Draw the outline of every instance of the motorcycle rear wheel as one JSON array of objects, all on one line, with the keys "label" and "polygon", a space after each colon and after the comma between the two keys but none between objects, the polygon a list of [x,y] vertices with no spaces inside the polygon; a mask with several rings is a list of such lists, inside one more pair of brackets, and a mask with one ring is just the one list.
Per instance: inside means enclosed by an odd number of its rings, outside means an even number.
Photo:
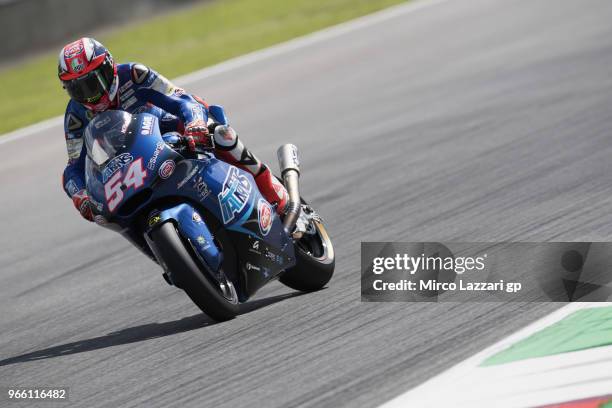
[{"label": "motorcycle rear wheel", "polygon": [[315,234],[306,234],[294,244],[296,260],[297,262],[295,266],[287,270],[279,277],[279,281],[285,285],[293,289],[304,292],[310,292],[322,289],[332,278],[335,266],[335,257],[332,243],[322,222],[317,220],[313,221],[316,232]]}]

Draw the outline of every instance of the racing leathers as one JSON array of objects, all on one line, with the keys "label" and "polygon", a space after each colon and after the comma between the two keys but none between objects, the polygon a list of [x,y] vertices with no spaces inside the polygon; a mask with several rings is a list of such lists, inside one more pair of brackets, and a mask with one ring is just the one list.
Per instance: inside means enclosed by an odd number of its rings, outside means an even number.
[{"label": "racing leathers", "polygon": [[[135,63],[117,64],[117,72],[119,81],[117,95],[111,108],[123,110],[133,114],[145,112],[152,114],[158,118],[162,134],[174,131],[184,134],[188,145],[191,149],[206,139],[208,129],[206,125],[209,117],[219,125],[214,128],[215,153],[218,158],[243,169],[252,174],[261,193],[269,202],[276,206],[278,214],[282,214],[288,197],[286,190],[274,177],[267,166],[261,163],[242,143],[235,132],[228,124],[223,108],[217,105],[210,106],[198,97],[187,93],[153,70],[141,64]],[[93,215],[85,184],[85,164],[86,150],[83,138],[85,128],[95,113],[72,99],[68,104],[64,120],[64,126],[68,157],[68,163],[64,171],[62,183],[65,191],[73,200],[75,206],[84,218],[93,221]]]}]

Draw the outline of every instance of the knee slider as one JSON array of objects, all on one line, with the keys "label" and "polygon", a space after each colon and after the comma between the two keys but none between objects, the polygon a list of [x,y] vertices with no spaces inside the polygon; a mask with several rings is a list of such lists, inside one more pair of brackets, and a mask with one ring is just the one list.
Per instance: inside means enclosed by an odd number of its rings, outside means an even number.
[{"label": "knee slider", "polygon": [[231,149],[236,146],[238,138],[236,133],[233,128],[228,125],[220,125],[215,128],[214,133],[214,139],[216,146],[221,148],[227,150]]}]

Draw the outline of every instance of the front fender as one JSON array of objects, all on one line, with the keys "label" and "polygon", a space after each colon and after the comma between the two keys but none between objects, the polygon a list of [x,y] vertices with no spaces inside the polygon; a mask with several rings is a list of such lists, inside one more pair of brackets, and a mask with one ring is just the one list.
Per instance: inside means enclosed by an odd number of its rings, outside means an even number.
[{"label": "front fender", "polygon": [[223,260],[223,255],[216,246],[211,232],[199,213],[194,207],[187,203],[183,203],[172,207],[160,210],[156,210],[151,213],[148,218],[146,235],[150,238],[150,231],[153,229],[166,222],[173,222],[182,238],[190,243],[196,254],[205,265],[216,275],[218,272]]}]

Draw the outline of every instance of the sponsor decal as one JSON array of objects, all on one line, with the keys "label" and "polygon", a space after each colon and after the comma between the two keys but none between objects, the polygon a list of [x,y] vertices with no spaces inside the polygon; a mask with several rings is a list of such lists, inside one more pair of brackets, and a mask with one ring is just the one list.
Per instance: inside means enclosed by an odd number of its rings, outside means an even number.
[{"label": "sponsor decal", "polygon": [[260,246],[260,241],[256,240],[254,240],[249,249],[249,251],[258,255],[261,255]]},{"label": "sponsor decal", "polygon": [[119,170],[133,161],[133,156],[129,153],[123,153],[113,158],[108,164],[107,164],[102,172],[102,180],[104,184]]},{"label": "sponsor decal", "polygon": [[135,93],[134,89],[131,89],[124,93],[121,93],[120,96],[120,101],[122,102],[126,100],[130,97]]},{"label": "sponsor decal", "polygon": [[299,166],[299,160],[297,148],[295,145],[291,145],[291,151],[292,161],[296,164],[294,165]]},{"label": "sponsor decal", "polygon": [[66,182],[65,188],[69,195],[71,196],[77,193],[79,190],[76,184],[73,180],[69,180],[67,184]]},{"label": "sponsor decal", "polygon": [[82,41],[78,40],[68,45],[64,50],[64,58],[69,59],[67,58],[72,58],[81,53],[85,50],[84,49]]},{"label": "sponsor decal", "polygon": [[158,214],[153,214],[149,217],[148,222],[149,227],[152,227],[157,224],[161,221],[161,216]]},{"label": "sponsor decal", "polygon": [[194,183],[193,188],[198,194],[200,198],[200,201],[202,201],[209,196],[211,192],[208,186],[204,180],[202,176],[198,176],[198,177],[194,179]]},{"label": "sponsor decal", "polygon": [[84,61],[81,58],[77,57],[73,59],[72,59],[70,63],[71,65],[72,71],[76,73],[81,72],[85,67]]},{"label": "sponsor decal", "polygon": [[169,160],[164,161],[160,167],[158,173],[160,177],[160,178],[165,179],[169,178],[173,173],[176,167],[174,161],[169,159]]},{"label": "sponsor decal", "polygon": [[[167,114],[166,112],[160,120],[162,122],[171,122],[177,120],[177,117],[171,114]],[[178,132],[167,132],[164,134],[171,133],[175,133],[179,135],[181,134]]]},{"label": "sponsor decal", "polygon": [[196,165],[195,168],[190,171],[177,185],[177,189],[179,189],[183,187],[189,180],[190,179],[197,173],[199,169],[199,165]]},{"label": "sponsor decal", "polygon": [[277,256],[273,253],[269,251],[266,251],[264,255],[265,255],[265,257],[273,261],[275,261],[276,257]]},{"label": "sponsor decal", "polygon": [[202,221],[202,219],[198,212],[194,212],[192,216],[192,221],[196,223],[201,223]]},{"label": "sponsor decal", "polygon": [[266,236],[270,231],[272,224],[272,209],[269,203],[263,199],[259,199],[257,208],[258,210],[258,218],[259,228],[262,236]]},{"label": "sponsor decal", "polygon": [[253,270],[259,272],[261,272],[264,277],[266,278],[270,276],[271,270],[265,267],[260,267],[251,263],[246,262],[246,267],[247,271],[249,271]]},{"label": "sponsor decal", "polygon": [[153,128],[154,117],[150,116],[145,116],[142,122],[141,131],[142,135],[151,135]]},{"label": "sponsor decal", "polygon": [[103,225],[108,224],[108,220],[106,220],[106,218],[101,215],[95,215],[94,218],[94,222],[99,225]]},{"label": "sponsor decal", "polygon": [[267,249],[263,255],[271,261],[276,263],[281,264],[283,263],[282,258],[282,256],[274,253],[268,250]]},{"label": "sponsor decal", "polygon": [[122,93],[133,85],[133,81],[131,79],[129,80],[119,88],[119,92]]},{"label": "sponsor decal", "polygon": [[196,240],[200,247],[205,250],[206,249],[210,247],[210,243],[202,236],[198,236]]},{"label": "sponsor decal", "polygon": [[111,121],[110,117],[104,117],[103,119],[97,120],[96,120],[94,125],[96,129],[100,129],[102,127],[106,125]]},{"label": "sponsor decal", "polygon": [[90,195],[90,201],[91,203],[98,212],[102,212],[103,208],[103,204],[95,200],[92,195],[91,197]]},{"label": "sponsor decal", "polygon": [[225,180],[223,184],[222,191],[218,194],[218,198],[224,224],[227,224],[233,220],[236,214],[243,210],[249,200],[252,187],[248,179],[245,175],[241,174],[238,168],[231,166],[228,172]]},{"label": "sponsor decal", "polygon": [[155,169],[155,166],[160,153],[164,148],[165,147],[165,143],[160,141],[156,143],[156,148],[152,156],[149,160],[147,166],[148,169],[153,170]]},{"label": "sponsor decal", "polygon": [[185,93],[184,89],[180,88],[176,87],[178,88],[174,88],[172,95],[176,97],[180,97],[181,96]]},{"label": "sponsor decal", "polygon": [[126,109],[127,109],[133,105],[137,102],[137,98],[134,96],[133,96],[127,100],[123,105],[123,108]]},{"label": "sponsor decal", "polygon": [[246,264],[246,268],[249,272],[251,270],[260,271],[261,269],[260,267],[255,265],[248,262]]}]

